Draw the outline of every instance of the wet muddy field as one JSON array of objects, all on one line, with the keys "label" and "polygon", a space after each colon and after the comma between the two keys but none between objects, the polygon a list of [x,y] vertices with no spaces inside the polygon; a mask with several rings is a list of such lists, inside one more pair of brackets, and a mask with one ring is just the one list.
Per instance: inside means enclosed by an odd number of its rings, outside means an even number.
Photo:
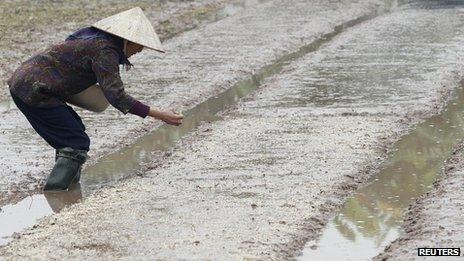
[{"label": "wet muddy field", "polygon": [[[245,79],[264,66],[271,64],[282,55],[297,51],[325,34],[333,32],[337,26],[376,12],[385,6],[378,2],[362,1],[357,2],[345,1],[330,3],[322,2],[308,6],[305,1],[290,3],[253,2],[238,14],[181,34],[177,37],[168,40],[163,44],[169,52],[162,57],[156,53],[145,52],[134,58],[132,62],[136,66],[130,73],[137,76],[122,75],[129,93],[151,105],[162,108],[174,107],[181,111],[193,107],[200,102],[225,90],[241,80]],[[1,199],[20,198],[40,188],[52,162],[54,153],[33,131],[17,109],[12,109],[0,114],[1,129],[4,134],[0,139],[0,145],[6,152],[1,156],[0,167],[6,172],[0,179],[6,191]],[[101,114],[90,113],[79,111],[87,128],[87,132],[92,139],[89,166],[106,154],[129,145],[142,136],[160,126],[158,122],[125,116],[112,108]],[[248,43],[240,46],[236,46],[236,41]],[[15,125],[7,124],[15,121]]]},{"label": "wet muddy field", "polygon": [[[81,111],[92,141],[92,159],[85,169],[82,183],[65,194],[42,195],[38,191],[52,162],[53,152],[44,154],[48,147],[30,129],[17,110],[6,102],[2,103],[0,150],[1,186],[0,223],[11,225],[0,228],[0,256],[6,259],[51,258],[58,256],[77,259],[206,259],[212,257],[223,260],[249,259],[354,260],[415,258],[416,246],[449,244],[462,248],[462,220],[456,218],[462,207],[461,146],[455,147],[464,136],[462,120],[462,74],[464,67],[464,3],[438,4],[434,2],[360,1],[282,1],[163,2],[159,10],[176,10],[164,14],[165,20],[172,16],[178,18],[203,6],[214,6],[196,27],[180,26],[171,34],[165,33],[167,54],[144,53],[134,59],[135,70],[124,77],[129,93],[157,107],[175,107],[185,112],[186,118],[183,128],[168,127],[155,122],[122,115],[112,109],[97,115]],[[430,240],[430,234],[437,234],[437,241]]]}]

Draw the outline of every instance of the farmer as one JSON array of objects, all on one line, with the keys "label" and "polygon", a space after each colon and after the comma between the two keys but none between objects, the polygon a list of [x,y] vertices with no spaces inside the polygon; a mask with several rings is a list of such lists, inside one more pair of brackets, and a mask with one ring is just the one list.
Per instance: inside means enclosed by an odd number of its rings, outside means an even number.
[{"label": "farmer", "polygon": [[85,132],[85,128],[78,114],[66,103],[72,103],[93,111],[101,111],[105,109],[108,103],[123,113],[130,113],[144,118],[148,116],[161,120],[172,125],[181,125],[183,116],[173,111],[163,111],[152,108],[133,98],[125,92],[119,73],[119,65],[123,65],[126,69],[130,69],[132,65],[127,58],[141,51],[145,47],[164,53],[159,39],[149,21],[145,16],[140,8],[137,7],[96,22],[92,27],[84,28],[70,35],[64,42],[50,47],[42,53],[34,56],[25,62],[16,70],[8,81],[11,95],[18,108],[25,116],[36,132],[51,146],[56,150],[55,164],[46,182],[44,190],[48,191],[67,190],[71,184],[79,181],[81,166],[86,161],[90,143],[89,138]]}]

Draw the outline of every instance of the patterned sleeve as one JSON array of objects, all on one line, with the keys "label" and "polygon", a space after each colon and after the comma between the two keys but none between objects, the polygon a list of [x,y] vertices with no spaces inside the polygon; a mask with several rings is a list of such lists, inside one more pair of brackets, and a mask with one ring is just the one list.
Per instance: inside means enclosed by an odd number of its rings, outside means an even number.
[{"label": "patterned sleeve", "polygon": [[124,114],[128,113],[137,101],[125,92],[119,71],[119,56],[116,50],[110,47],[102,47],[92,61],[92,69],[96,76],[98,82],[102,89],[105,96],[110,104]]}]

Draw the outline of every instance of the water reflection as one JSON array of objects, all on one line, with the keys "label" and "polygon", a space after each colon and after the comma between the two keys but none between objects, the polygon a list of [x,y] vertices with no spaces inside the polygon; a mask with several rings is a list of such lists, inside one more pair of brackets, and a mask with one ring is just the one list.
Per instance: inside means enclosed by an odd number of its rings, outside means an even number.
[{"label": "water reflection", "polygon": [[451,102],[441,114],[433,117],[420,124],[410,133],[397,142],[392,153],[383,165],[379,174],[371,180],[371,184],[361,189],[352,197],[348,199],[340,213],[331,220],[318,243],[313,243],[313,247],[305,249],[302,258],[313,260],[320,260],[331,249],[330,255],[335,258],[334,245],[338,246],[337,251],[341,257],[351,252],[357,252],[355,258],[368,258],[376,255],[401,232],[400,227],[403,220],[403,215],[409,205],[417,198],[428,191],[442,169],[445,161],[451,155],[453,147],[459,140],[464,139],[464,92],[461,88],[458,92],[458,99]]},{"label": "water reflection", "polygon": [[62,192],[45,192],[44,195],[48,204],[54,213],[58,213],[59,212],[65,207],[72,204],[77,203],[81,198],[82,200],[82,194],[81,185],[79,184],[73,184],[68,191]]},{"label": "water reflection", "polygon": [[15,204],[6,205],[0,208],[0,246],[4,245],[16,237],[17,233],[37,223],[37,221],[41,218],[60,211],[65,207],[71,204],[78,202],[82,197],[82,193],[80,184],[75,184],[70,187],[69,191],[63,192],[49,192],[42,194],[37,194],[26,198]]}]

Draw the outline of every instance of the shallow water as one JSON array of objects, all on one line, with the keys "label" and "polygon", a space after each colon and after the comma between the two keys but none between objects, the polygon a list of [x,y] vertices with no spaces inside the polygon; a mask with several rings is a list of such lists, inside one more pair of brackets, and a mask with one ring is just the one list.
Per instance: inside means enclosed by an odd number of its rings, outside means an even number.
[{"label": "shallow water", "polygon": [[13,238],[17,237],[17,233],[21,231],[25,228],[33,226],[39,218],[58,212],[66,206],[78,202],[82,197],[81,190],[79,184],[72,186],[68,192],[63,192],[39,194],[32,195],[22,200],[16,204],[7,205],[0,208],[0,224],[9,224],[1,226],[0,239],[0,245],[3,245],[7,243]]}]

